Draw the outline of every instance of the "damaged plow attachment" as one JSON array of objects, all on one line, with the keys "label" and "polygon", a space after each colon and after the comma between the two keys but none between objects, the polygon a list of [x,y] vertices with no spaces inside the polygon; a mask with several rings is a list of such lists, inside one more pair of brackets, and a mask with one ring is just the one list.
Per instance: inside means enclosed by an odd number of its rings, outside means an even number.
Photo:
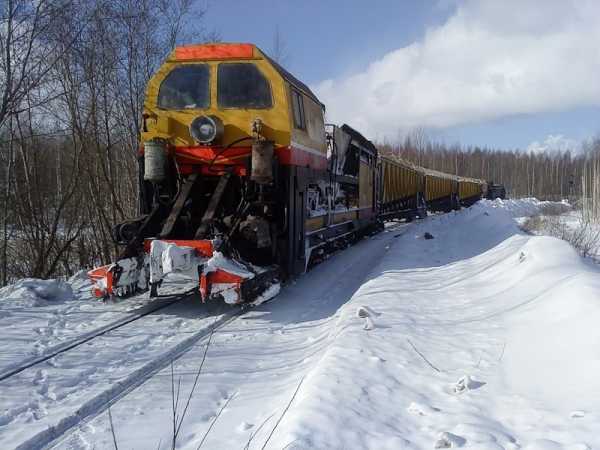
[{"label": "damaged plow attachment", "polygon": [[217,242],[209,240],[169,240],[149,239],[144,241],[144,253],[137,257],[121,259],[115,263],[95,268],[87,273],[93,284],[93,293],[98,298],[105,299],[119,297],[125,297],[149,290],[151,297],[156,297],[161,286],[168,281],[167,275],[175,273],[187,280],[196,282],[200,296],[203,302],[213,299],[223,301],[229,304],[238,304],[248,302],[262,302],[277,294],[279,290],[279,272],[277,267],[259,267],[230,258],[215,250]]}]

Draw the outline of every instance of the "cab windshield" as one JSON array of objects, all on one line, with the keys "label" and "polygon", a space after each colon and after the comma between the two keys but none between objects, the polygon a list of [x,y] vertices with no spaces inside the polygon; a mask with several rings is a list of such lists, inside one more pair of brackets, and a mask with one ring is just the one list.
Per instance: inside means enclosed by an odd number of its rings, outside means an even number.
[{"label": "cab windshield", "polygon": [[272,100],[270,84],[264,75],[260,71],[257,66],[251,63],[223,63],[218,66],[218,76],[217,99],[219,107],[224,108],[264,109],[272,107]]},{"label": "cab windshield", "polygon": [[158,97],[158,107],[165,109],[202,109],[207,108],[210,104],[210,69],[208,65],[204,64],[197,64],[193,65],[186,65],[177,67],[170,72],[160,85]]}]

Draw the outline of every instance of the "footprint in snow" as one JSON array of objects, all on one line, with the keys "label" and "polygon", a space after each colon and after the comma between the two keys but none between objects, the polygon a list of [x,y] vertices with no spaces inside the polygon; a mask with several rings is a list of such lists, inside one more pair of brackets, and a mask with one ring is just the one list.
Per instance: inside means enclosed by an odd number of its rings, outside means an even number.
[{"label": "footprint in snow", "polygon": [[465,375],[459,379],[455,384],[452,389],[453,393],[458,395],[462,394],[467,391],[477,389],[481,387],[487,383],[473,379],[470,375]]},{"label": "footprint in snow", "polygon": [[367,330],[371,330],[375,328],[375,325],[372,319],[372,316],[376,316],[380,315],[380,314],[365,306],[359,306],[356,312],[356,316],[361,319],[365,320],[364,324],[363,329]]},{"label": "footprint in snow", "polygon": [[47,347],[47,343],[44,341],[36,341],[33,345],[33,349],[29,352],[35,356],[39,356],[43,355]]},{"label": "footprint in snow", "polygon": [[239,432],[242,433],[254,427],[254,424],[252,424],[244,421],[239,424],[237,428],[238,433]]},{"label": "footprint in snow", "polygon": [[35,376],[33,380],[33,384],[37,385],[41,385],[45,383],[47,379],[47,371],[43,369],[37,371]]},{"label": "footprint in snow", "polygon": [[37,402],[36,408],[35,408],[31,411],[33,418],[33,419],[38,420],[42,419],[48,415],[48,412],[46,408],[44,403]]},{"label": "footprint in snow", "polygon": [[462,447],[466,443],[466,439],[462,437],[449,432],[443,432],[438,435],[438,438],[435,443],[434,448],[437,449],[443,448]]},{"label": "footprint in snow", "polygon": [[558,442],[552,440],[546,439],[538,439],[531,442],[525,446],[523,450],[564,450],[564,446]]},{"label": "footprint in snow", "polygon": [[81,431],[82,431],[89,434],[94,434],[96,431],[95,427],[92,425],[88,423],[85,424],[81,426]]},{"label": "footprint in snow", "polygon": [[73,450],[89,450],[95,448],[79,433],[77,433],[72,439],[70,443],[69,444],[69,448]]},{"label": "footprint in snow", "polygon": [[52,367],[56,368],[61,367],[61,364],[58,362],[56,357],[53,357],[47,360],[47,364],[51,366]]},{"label": "footprint in snow", "polygon": [[411,402],[407,409],[408,412],[415,415],[422,416],[433,414],[440,411],[440,409],[433,407],[423,403]]}]

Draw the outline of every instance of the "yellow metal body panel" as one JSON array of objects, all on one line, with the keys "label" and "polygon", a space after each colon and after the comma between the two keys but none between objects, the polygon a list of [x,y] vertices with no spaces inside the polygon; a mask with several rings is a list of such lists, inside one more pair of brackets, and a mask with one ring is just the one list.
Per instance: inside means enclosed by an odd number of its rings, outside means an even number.
[{"label": "yellow metal body panel", "polygon": [[[158,138],[166,139],[171,145],[183,147],[198,145],[189,134],[189,126],[193,119],[201,115],[215,115],[224,122],[224,134],[221,142],[215,144],[228,144],[238,139],[252,136],[252,122],[258,118],[263,122],[263,136],[275,142],[276,146],[290,146],[293,128],[289,92],[289,84],[257,47],[253,47],[253,58],[212,60],[177,60],[174,51],[150,80],[147,86],[144,108],[144,114],[146,118],[147,131],[142,133],[142,142]],[[236,63],[255,64],[269,82],[271,88],[273,104],[270,109],[247,109],[219,108],[217,104],[217,68],[220,63]],[[159,108],[157,104],[159,89],[162,82],[176,66],[203,64],[210,66],[210,107],[202,109],[169,110]],[[303,95],[305,108],[311,110],[310,129],[312,134],[318,134],[313,129],[318,128],[320,118],[322,139],[318,144],[309,136],[301,141],[314,148],[318,148],[325,152],[325,139],[323,131],[323,112],[312,99]],[[317,107],[321,113],[314,111]]]},{"label": "yellow metal body panel", "polygon": [[483,187],[482,183],[476,181],[466,180],[459,180],[459,198],[464,199],[476,196],[480,196],[482,193]]},{"label": "yellow metal body panel", "polygon": [[315,231],[324,227],[326,222],[327,216],[325,215],[323,216],[319,216],[307,219],[305,222],[305,230],[306,232],[310,232]]},{"label": "yellow metal body panel", "polygon": [[358,217],[358,211],[356,210],[350,210],[352,211],[347,211],[337,212],[333,214],[333,224],[337,224],[357,219]]},{"label": "yellow metal body panel", "polygon": [[415,169],[385,157],[381,159],[383,174],[383,195],[382,202],[386,203],[402,199],[407,197],[416,195],[422,188],[423,180],[423,175]]},{"label": "yellow metal body panel", "polygon": [[455,180],[448,178],[427,174],[426,177],[426,193],[425,191],[427,201],[435,200],[441,198],[451,196],[454,192]]},{"label": "yellow metal body panel", "polygon": [[[332,221],[331,225],[339,224],[345,222],[357,219],[358,217],[358,210],[351,210],[349,211],[339,211],[332,214]],[[312,232],[320,229],[326,226],[327,219],[327,215],[324,215],[306,219],[305,224],[305,232]]]}]

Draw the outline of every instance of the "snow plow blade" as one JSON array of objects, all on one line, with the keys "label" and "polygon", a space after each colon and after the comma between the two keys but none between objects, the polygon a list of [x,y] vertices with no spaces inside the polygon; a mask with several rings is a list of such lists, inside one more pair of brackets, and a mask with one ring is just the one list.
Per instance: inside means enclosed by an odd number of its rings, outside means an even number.
[{"label": "snow plow blade", "polygon": [[144,243],[144,256],[137,258],[126,258],[109,265],[102,266],[89,271],[88,275],[93,283],[93,293],[97,298],[120,297],[131,295],[150,288],[150,297],[158,295],[158,288],[168,281],[165,277],[170,273],[177,273],[197,283],[200,296],[203,302],[212,299],[218,299],[230,304],[238,304],[257,300],[261,302],[276,294],[279,289],[279,272],[277,268],[269,267],[257,267],[225,256],[220,252],[215,250],[215,243],[210,240],[167,240],[147,239]]},{"label": "snow plow blade", "polygon": [[126,258],[114,263],[96,268],[88,272],[88,276],[93,284],[92,291],[95,297],[103,299],[113,297],[125,297],[147,289],[148,287],[148,275],[145,262],[140,261],[136,258]]},{"label": "snow plow blade", "polygon": [[279,270],[272,268],[268,268],[258,272],[252,272],[252,276],[242,276],[235,272],[229,272],[223,269],[219,269],[202,275],[200,279],[199,288],[201,297],[204,302],[210,299],[219,299],[229,304],[234,304],[256,302],[262,303],[278,293],[279,289]]}]

